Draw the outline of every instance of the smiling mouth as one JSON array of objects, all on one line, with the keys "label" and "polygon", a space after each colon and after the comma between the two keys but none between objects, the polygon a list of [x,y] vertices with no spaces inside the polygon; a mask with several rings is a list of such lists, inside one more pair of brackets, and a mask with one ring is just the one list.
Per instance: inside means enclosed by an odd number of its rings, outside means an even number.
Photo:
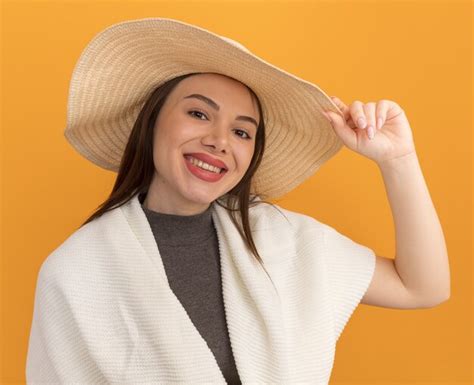
[{"label": "smiling mouth", "polygon": [[186,159],[195,166],[201,169],[201,170],[216,174],[223,174],[228,171],[227,170],[227,169],[214,166],[195,158],[189,155],[184,155],[185,159]]},{"label": "smiling mouth", "polygon": [[[190,157],[184,156],[186,166],[189,172],[197,178],[206,182],[213,183],[220,181],[224,176],[227,171],[223,169],[217,172],[218,168],[214,168],[214,170],[209,170],[202,168],[195,164],[193,162]],[[202,167],[202,162],[201,165]]]}]

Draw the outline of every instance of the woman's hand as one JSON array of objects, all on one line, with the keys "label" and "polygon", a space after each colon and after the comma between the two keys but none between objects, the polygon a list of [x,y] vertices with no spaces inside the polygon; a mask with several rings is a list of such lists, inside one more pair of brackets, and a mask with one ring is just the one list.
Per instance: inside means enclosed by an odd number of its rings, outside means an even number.
[{"label": "woman's hand", "polygon": [[[330,97],[343,113],[344,118],[332,111],[325,111],[336,133],[346,146],[352,150],[373,160],[379,164],[382,162],[393,160],[411,153],[415,153],[415,148],[413,140],[411,128],[404,112],[398,104],[389,100],[381,100],[377,102],[371,102],[364,104],[359,101],[355,101],[349,106],[345,105],[338,97]],[[372,139],[368,138],[372,127],[374,135]],[[359,124],[360,118],[365,120]]]}]

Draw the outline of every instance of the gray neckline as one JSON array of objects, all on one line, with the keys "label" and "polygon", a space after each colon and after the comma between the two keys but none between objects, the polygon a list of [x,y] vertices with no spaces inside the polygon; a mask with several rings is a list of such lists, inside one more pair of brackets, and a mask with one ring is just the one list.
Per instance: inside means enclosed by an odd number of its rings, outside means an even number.
[{"label": "gray neckline", "polygon": [[212,204],[204,212],[187,216],[183,215],[167,214],[154,211],[147,208],[142,203],[141,206],[146,216],[154,234],[160,243],[170,246],[188,246],[208,242],[211,237],[216,234],[212,218]]}]

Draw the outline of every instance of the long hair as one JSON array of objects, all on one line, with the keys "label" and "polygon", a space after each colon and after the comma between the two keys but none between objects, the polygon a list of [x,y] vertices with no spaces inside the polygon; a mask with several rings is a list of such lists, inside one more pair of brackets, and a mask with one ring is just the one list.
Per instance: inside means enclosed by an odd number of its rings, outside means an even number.
[{"label": "long hair", "polygon": [[[153,159],[153,129],[160,110],[170,93],[181,80],[198,73],[190,73],[173,78],[151,91],[136,119],[123,154],[114,186],[109,196],[81,226],[81,227],[105,213],[126,203],[136,194],[142,194],[147,192],[152,180],[155,170]],[[263,267],[263,262],[253,240],[249,223],[249,207],[261,203],[265,203],[275,207],[272,203],[262,200],[255,201],[257,195],[250,197],[250,190],[252,178],[261,162],[264,153],[265,143],[265,127],[261,105],[259,100],[251,88],[247,87],[257,103],[260,116],[260,121],[257,129],[254,153],[247,171],[237,185],[226,194],[216,200],[217,204],[229,211],[231,219],[244,240],[246,245]],[[240,218],[236,217],[239,212]]]}]

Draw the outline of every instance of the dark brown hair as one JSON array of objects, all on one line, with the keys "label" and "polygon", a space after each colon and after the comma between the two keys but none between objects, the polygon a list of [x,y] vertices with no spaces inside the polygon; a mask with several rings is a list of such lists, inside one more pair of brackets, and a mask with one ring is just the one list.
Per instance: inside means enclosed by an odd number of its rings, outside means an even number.
[{"label": "dark brown hair", "polygon": [[[155,170],[153,159],[153,133],[155,122],[162,107],[168,96],[180,81],[198,73],[190,73],[173,78],[151,91],[136,119],[123,154],[114,186],[109,196],[81,226],[81,227],[108,211],[127,203],[136,194],[142,194],[147,192],[152,180]],[[263,267],[263,262],[257,250],[251,234],[249,222],[249,206],[264,203],[276,207],[271,203],[264,200],[255,201],[257,194],[251,197],[250,190],[252,178],[261,162],[264,153],[265,143],[265,126],[263,116],[262,107],[258,98],[250,88],[246,86],[257,103],[260,117],[256,135],[256,140],[254,152],[251,162],[246,172],[238,184],[224,196],[216,199],[216,203],[228,210],[234,224],[248,247]],[[240,224],[236,212],[240,214]]]}]

